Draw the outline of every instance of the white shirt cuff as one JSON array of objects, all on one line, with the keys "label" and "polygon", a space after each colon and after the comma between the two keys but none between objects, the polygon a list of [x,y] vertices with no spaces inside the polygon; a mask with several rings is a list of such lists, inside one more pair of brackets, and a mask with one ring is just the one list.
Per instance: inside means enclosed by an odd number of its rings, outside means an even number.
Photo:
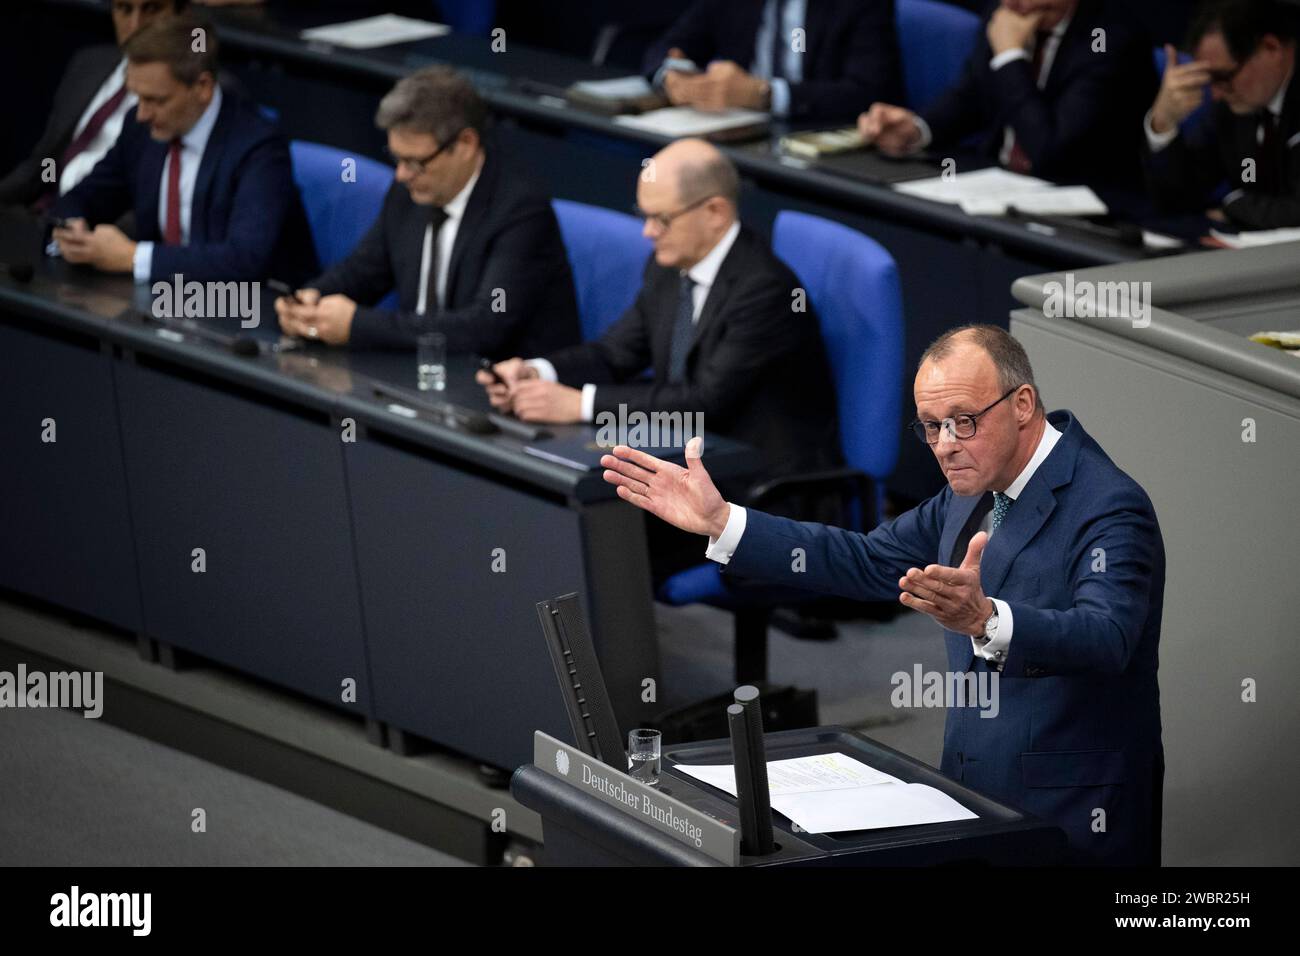
[{"label": "white shirt cuff", "polygon": [[582,387],[581,404],[581,420],[588,423],[594,421],[594,406],[596,391],[596,385],[588,383]]},{"label": "white shirt cuff", "polygon": [[711,538],[705,554],[706,558],[724,565],[728,563],[736,550],[746,527],[747,515],[745,508],[729,503],[729,513],[727,522],[721,535],[716,539]]},{"label": "white shirt cuff", "polygon": [[1012,612],[1007,602],[994,598],[990,598],[997,611],[998,621],[996,636],[989,641],[981,637],[971,637],[973,651],[976,655],[999,664],[1004,664],[1008,653],[1014,625]]},{"label": "white shirt cuff", "polygon": [[1148,110],[1143,121],[1145,135],[1151,152],[1158,152],[1163,149],[1177,137],[1178,133],[1177,125],[1164,133],[1155,133],[1152,124],[1152,110]]},{"label": "white shirt cuff", "polygon": [[913,113],[913,119],[919,130],[921,135],[919,141],[913,149],[913,152],[922,150],[928,147],[932,141],[932,133],[928,124],[919,114]]},{"label": "white shirt cuff", "polygon": [[133,260],[133,278],[136,283],[148,283],[151,274],[153,242],[147,241],[141,241],[136,244]]},{"label": "white shirt cuff", "polygon": [[544,358],[527,359],[524,364],[537,370],[539,376],[543,381],[554,382],[558,381],[558,376],[555,368],[551,362]]},{"label": "white shirt cuff", "polygon": [[773,78],[769,82],[771,97],[770,103],[771,113],[779,118],[788,116],[790,104],[790,84],[785,78]]},{"label": "white shirt cuff", "polygon": [[1028,52],[1022,48],[1013,48],[996,55],[990,61],[990,70],[995,71],[1013,61],[1022,59],[1029,60]]}]

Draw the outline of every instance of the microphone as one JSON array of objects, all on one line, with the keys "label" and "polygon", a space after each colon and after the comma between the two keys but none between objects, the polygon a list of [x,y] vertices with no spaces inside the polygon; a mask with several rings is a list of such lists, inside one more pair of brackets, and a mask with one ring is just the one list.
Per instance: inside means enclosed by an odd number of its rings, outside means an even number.
[{"label": "microphone", "polygon": [[773,853],[775,849],[772,826],[761,709],[758,689],[750,685],[743,685],[734,691],[735,702],[727,707],[727,716],[732,746],[738,807],[742,833],[741,852],[747,855],[761,856]]}]

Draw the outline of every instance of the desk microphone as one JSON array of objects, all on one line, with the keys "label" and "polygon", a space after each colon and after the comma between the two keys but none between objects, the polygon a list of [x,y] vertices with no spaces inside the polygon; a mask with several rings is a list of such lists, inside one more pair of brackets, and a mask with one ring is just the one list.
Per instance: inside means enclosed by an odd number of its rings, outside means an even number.
[{"label": "desk microphone", "polygon": [[34,273],[34,266],[30,263],[20,262],[18,263],[8,263],[4,264],[5,271],[11,278],[20,283],[26,283],[32,280]]}]

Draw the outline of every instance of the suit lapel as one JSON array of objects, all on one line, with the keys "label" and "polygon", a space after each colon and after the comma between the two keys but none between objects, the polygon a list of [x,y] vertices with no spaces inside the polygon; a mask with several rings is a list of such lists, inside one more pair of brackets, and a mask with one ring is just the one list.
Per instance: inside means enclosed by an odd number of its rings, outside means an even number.
[{"label": "suit lapel", "polygon": [[939,553],[934,558],[935,563],[951,565],[953,553],[958,541],[976,509],[986,495],[959,496],[953,495],[947,511],[940,542]]},{"label": "suit lapel", "polygon": [[[168,149],[166,144],[155,142],[142,127],[139,133],[144,139],[144,148],[141,160],[138,181],[140,185],[137,214],[136,230],[141,240],[159,241],[163,238],[159,224],[159,198],[162,185],[162,175]],[[127,123],[136,123],[133,112],[127,116]]]},{"label": "suit lapel", "polygon": [[1040,530],[1056,506],[1055,495],[1044,478],[1041,465],[1039,471],[1032,477],[1019,497],[1011,507],[1005,519],[986,547],[980,565],[980,579],[985,595],[997,595],[1004,583],[1014,560]]},{"label": "suit lapel", "polygon": [[470,194],[462,219],[458,226],[449,261],[444,301],[444,308],[454,303],[460,264],[464,258],[468,244],[481,232],[481,224],[487,217],[491,195],[494,191],[496,168],[489,151],[485,156],[479,178]]},{"label": "suit lapel", "polygon": [[231,114],[234,107],[233,96],[223,91],[223,102],[201,158],[191,203],[190,243],[207,241],[207,210],[211,184],[217,167],[221,162],[224,143],[231,121]]}]

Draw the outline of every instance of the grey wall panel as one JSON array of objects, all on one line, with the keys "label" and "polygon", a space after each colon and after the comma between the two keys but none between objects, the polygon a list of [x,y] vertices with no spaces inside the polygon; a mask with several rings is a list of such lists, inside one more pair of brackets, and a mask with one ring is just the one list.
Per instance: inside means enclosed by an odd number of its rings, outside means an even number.
[{"label": "grey wall panel", "polygon": [[[1138,334],[1123,338],[1078,323],[1025,310],[1013,313],[1012,331],[1025,344],[1050,408],[1069,407],[1117,463],[1145,487],[1154,504],[1165,540],[1168,563],[1159,673],[1167,766],[1163,857],[1168,864],[1300,864],[1300,830],[1293,820],[1300,770],[1294,754],[1300,723],[1295,687],[1300,680],[1300,632],[1295,613],[1299,521],[1294,510],[1300,461],[1300,401],[1142,344]],[[1257,681],[1257,702],[1244,703],[1242,681]],[[1243,442],[1243,419],[1255,421],[1256,442]]]}]

